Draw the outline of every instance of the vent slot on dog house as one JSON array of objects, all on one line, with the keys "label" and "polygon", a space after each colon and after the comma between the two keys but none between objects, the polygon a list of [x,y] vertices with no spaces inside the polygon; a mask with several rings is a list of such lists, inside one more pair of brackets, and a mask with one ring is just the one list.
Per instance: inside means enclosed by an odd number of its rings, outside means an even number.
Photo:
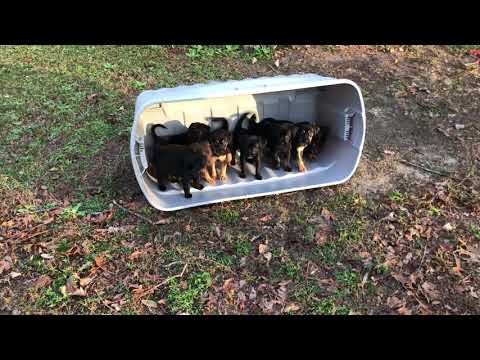
[{"label": "vent slot on dog house", "polygon": [[[353,174],[359,162],[365,137],[365,112],[361,92],[357,85],[349,80],[339,80],[310,74],[220,82],[142,92],[137,99],[131,137],[131,155],[136,177],[143,192],[150,204],[158,209],[167,211],[238,199],[248,198],[338,184],[347,181]],[[239,116],[245,112],[256,113],[258,120],[268,117],[295,122],[310,121],[329,128],[329,135],[320,153],[314,161],[305,160],[307,171],[301,174],[292,156],[292,173],[270,168],[264,161],[261,172],[264,180],[257,180],[252,176],[243,179],[238,176],[240,165],[229,167],[227,180],[214,186],[206,185],[202,191],[192,189],[193,198],[185,199],[181,187],[177,184],[169,184],[166,192],[159,191],[155,180],[147,171],[148,163],[151,158],[153,140],[150,134],[151,126],[160,122],[169,129],[162,130],[165,135],[183,132],[193,122],[202,122],[211,126],[210,117],[224,117],[229,119],[229,128],[232,132]],[[253,165],[248,164],[248,174],[254,174]]]}]

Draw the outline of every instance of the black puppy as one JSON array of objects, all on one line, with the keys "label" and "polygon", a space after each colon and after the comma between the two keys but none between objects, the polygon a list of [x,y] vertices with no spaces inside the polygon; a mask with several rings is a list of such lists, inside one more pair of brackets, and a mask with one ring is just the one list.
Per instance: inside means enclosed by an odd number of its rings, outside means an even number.
[{"label": "black puppy", "polygon": [[165,144],[163,140],[152,130],[152,134],[154,138],[153,162],[155,165],[155,170],[159,191],[166,191],[165,182],[172,178],[178,179],[182,184],[184,190],[185,198],[191,198],[190,185],[201,191],[204,187],[200,182],[201,171],[206,165],[206,159],[201,152],[196,152],[187,145],[169,144]]},{"label": "black puppy", "polygon": [[256,127],[256,132],[264,138],[268,149],[274,160],[274,168],[279,169],[281,164],[285,171],[289,172],[293,171],[290,164],[292,145],[292,141],[296,132],[296,127],[291,124],[290,122],[278,121],[272,118],[264,118]]},{"label": "black puppy", "polygon": [[[228,120],[224,118],[212,118],[212,123],[215,122],[221,121],[222,123],[221,127],[217,129],[212,131],[209,135],[208,140],[211,146],[212,153],[213,163],[216,164],[217,160],[221,162],[221,169],[220,180],[222,181],[226,180],[226,172],[228,164],[230,164],[232,157],[231,147],[232,143],[232,136],[229,131]],[[212,170],[214,179],[216,179],[216,174],[215,165]]]},{"label": "black puppy", "polygon": [[188,145],[199,142],[206,141],[208,138],[210,130],[209,126],[205,124],[197,122],[191,123],[186,131],[180,134],[171,135],[167,136],[161,136],[157,131],[158,128],[162,128],[167,129],[167,127],[162,124],[157,124],[152,127],[152,133],[156,138],[161,137],[161,141],[166,144],[171,144]]},{"label": "black puppy", "polygon": [[[235,166],[236,154],[238,148],[240,151],[240,165],[241,171],[239,175],[242,179],[246,177],[245,168],[247,162],[254,163],[255,167],[255,178],[258,180],[262,180],[262,176],[260,174],[261,159],[264,146],[264,141],[262,137],[257,134],[256,124],[255,120],[257,115],[253,114],[250,118],[247,118],[248,113],[244,113],[238,120],[234,130],[232,149],[232,159],[231,164]],[[247,128],[242,127],[246,118],[248,121]]]},{"label": "black puppy", "polygon": [[321,150],[326,141],[327,138],[330,132],[329,128],[324,126],[314,125],[316,129],[315,134],[312,139],[311,143],[305,149],[304,156],[311,160],[314,160]]}]

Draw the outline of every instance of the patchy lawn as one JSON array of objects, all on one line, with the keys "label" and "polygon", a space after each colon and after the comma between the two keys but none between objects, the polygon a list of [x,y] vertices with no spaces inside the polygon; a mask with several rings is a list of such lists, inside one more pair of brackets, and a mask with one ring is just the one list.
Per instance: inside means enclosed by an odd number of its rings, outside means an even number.
[{"label": "patchy lawn", "polygon": [[[201,46],[1,46],[0,56],[0,312],[18,314],[97,314],[480,314],[480,141],[480,67],[467,52],[473,46],[262,46],[248,49],[232,45],[219,47]],[[129,159],[128,144],[136,96],[141,90],[201,82],[302,72],[311,72],[355,80],[363,90],[367,115],[367,134],[363,157],[355,176],[345,185],[214,205],[170,213],[157,212],[146,203],[136,183]]]}]

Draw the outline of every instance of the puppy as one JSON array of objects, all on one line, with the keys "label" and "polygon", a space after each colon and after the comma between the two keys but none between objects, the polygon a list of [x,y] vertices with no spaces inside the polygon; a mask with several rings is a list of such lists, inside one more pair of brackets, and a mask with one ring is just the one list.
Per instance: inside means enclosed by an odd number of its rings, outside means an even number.
[{"label": "puppy", "polygon": [[256,127],[256,132],[262,136],[265,139],[267,148],[273,158],[274,164],[274,168],[279,169],[281,165],[285,171],[289,172],[293,171],[290,164],[292,145],[292,141],[296,132],[296,127],[291,124],[291,123],[283,121],[278,121],[272,118],[264,118]]},{"label": "puppy", "polygon": [[309,122],[302,122],[294,124],[296,128],[295,134],[292,143],[292,150],[295,154],[297,161],[298,167],[300,172],[305,172],[306,169],[303,158],[304,151],[312,142],[313,137],[315,136],[318,130],[318,127]]},{"label": "puppy", "polygon": [[218,160],[221,164],[220,180],[225,181],[227,176],[226,171],[227,171],[227,167],[230,163],[232,159],[231,147],[232,143],[232,136],[229,131],[228,120],[224,118],[212,118],[212,123],[215,122],[221,121],[222,123],[221,127],[209,133],[208,142],[210,143],[212,151],[212,155],[214,162],[214,164],[211,169],[212,171],[212,176],[215,180],[217,179],[216,164]]},{"label": "puppy", "polygon": [[[247,118],[248,113],[244,113],[238,120],[234,130],[232,149],[232,159],[231,164],[235,165],[237,148],[240,150],[240,165],[241,171],[239,175],[242,179],[246,177],[245,169],[247,161],[255,165],[255,178],[258,180],[262,180],[260,173],[261,160],[265,142],[261,136],[257,135],[255,118],[256,120],[256,115],[254,114],[249,118]],[[247,128],[242,127],[246,118],[248,121]]]},{"label": "puppy", "polygon": [[186,131],[180,134],[173,135],[167,136],[162,136],[159,134],[157,129],[162,128],[167,129],[167,127],[162,124],[157,124],[153,126],[151,131],[154,136],[158,138],[160,137],[162,142],[166,144],[170,144],[189,145],[193,143],[205,141],[208,139],[210,128],[208,125],[202,123],[194,122],[189,127]]},{"label": "puppy", "polygon": [[317,157],[326,141],[330,132],[330,128],[323,126],[315,125],[316,131],[310,144],[305,149],[304,155],[310,160],[315,160],[316,156]]},{"label": "puppy", "polygon": [[199,153],[206,159],[206,165],[200,171],[201,177],[211,185],[215,185],[216,181],[211,175],[209,170],[215,167],[215,160],[212,152],[211,147],[208,141],[201,142],[197,142],[190,145],[190,147],[194,152]]},{"label": "puppy", "polygon": [[190,185],[201,191],[204,187],[200,182],[200,174],[202,169],[206,167],[206,158],[201,152],[195,151],[188,146],[175,144],[165,144],[152,129],[152,133],[154,140],[153,162],[155,165],[155,170],[159,191],[166,191],[165,182],[173,177],[179,181],[183,186],[185,198],[191,198]]}]

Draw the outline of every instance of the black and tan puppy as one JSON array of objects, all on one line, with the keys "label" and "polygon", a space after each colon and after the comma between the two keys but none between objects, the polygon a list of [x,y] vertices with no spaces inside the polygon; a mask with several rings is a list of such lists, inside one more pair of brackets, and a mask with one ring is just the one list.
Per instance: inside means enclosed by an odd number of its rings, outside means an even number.
[{"label": "black and tan puppy", "polygon": [[306,147],[304,152],[304,156],[310,160],[315,160],[315,159],[321,151],[321,150],[325,143],[330,132],[329,128],[324,126],[314,125],[316,129],[315,135],[314,135],[310,145]]},{"label": "black and tan puppy", "polygon": [[274,161],[274,168],[279,169],[281,165],[285,171],[289,172],[293,171],[290,164],[292,146],[292,142],[297,128],[288,122],[278,121],[272,118],[264,118],[256,127],[256,132],[265,139],[267,148]]},{"label": "black and tan puppy", "polygon": [[228,120],[224,118],[212,118],[212,123],[221,121],[222,123],[221,127],[217,129],[210,132],[208,140],[211,146],[214,163],[212,167],[212,176],[215,180],[217,179],[216,164],[218,160],[221,164],[221,170],[219,179],[222,181],[225,181],[227,176],[226,171],[227,171],[227,167],[230,163],[232,158],[231,148],[232,142],[232,136],[229,131]]},{"label": "black and tan puppy", "polygon": [[153,157],[152,161],[154,165],[159,191],[166,191],[166,187],[165,182],[172,178],[177,179],[182,185],[184,190],[185,198],[191,198],[192,196],[190,189],[191,186],[201,191],[204,187],[200,182],[201,170],[206,167],[206,158],[201,151],[196,151],[189,146],[185,145],[171,144],[165,144],[163,139],[156,134],[152,127],[152,133],[154,140]]},{"label": "black and tan puppy", "polygon": [[204,141],[202,142],[197,142],[190,145],[190,147],[194,152],[202,154],[202,155],[206,160],[205,166],[200,170],[201,177],[211,185],[215,185],[215,180],[212,176],[210,172],[215,165],[215,160],[212,152],[211,147],[208,141]]},{"label": "black and tan puppy", "polygon": [[161,138],[160,142],[161,141],[166,144],[170,144],[189,145],[193,143],[205,141],[207,140],[210,132],[210,127],[204,123],[195,122],[190,125],[186,131],[180,134],[162,136],[159,130],[161,128],[167,129],[167,127],[162,124],[157,124],[153,126],[151,130],[153,135],[157,138]]},{"label": "black and tan puppy", "polygon": [[313,124],[309,122],[301,122],[299,123],[295,123],[294,125],[296,128],[295,134],[292,143],[292,150],[296,156],[297,162],[298,167],[300,172],[307,171],[304,162],[304,151],[311,143],[319,128]]},{"label": "black and tan puppy", "polygon": [[[247,161],[255,165],[255,178],[258,180],[262,180],[262,176],[260,174],[261,161],[265,144],[263,138],[257,134],[256,121],[256,115],[254,114],[248,119],[248,113],[244,113],[238,120],[234,130],[232,148],[232,159],[231,164],[235,165],[237,148],[240,150],[240,167],[241,171],[239,175],[241,178],[245,178],[246,174],[245,170]],[[245,120],[248,120],[246,129],[244,126]]]}]

